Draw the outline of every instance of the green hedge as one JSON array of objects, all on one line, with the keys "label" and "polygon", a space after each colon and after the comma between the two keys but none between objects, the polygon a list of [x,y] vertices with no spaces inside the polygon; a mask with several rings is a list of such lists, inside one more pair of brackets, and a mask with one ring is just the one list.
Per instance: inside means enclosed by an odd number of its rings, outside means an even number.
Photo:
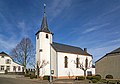
[{"label": "green hedge", "polygon": [[99,81],[96,79],[92,79],[92,81],[91,79],[92,83],[97,83]]},{"label": "green hedge", "polygon": [[113,79],[113,76],[111,75],[106,75],[106,79]]},{"label": "green hedge", "polygon": [[[47,76],[47,75],[43,77],[43,80],[50,80],[50,76]],[[53,80],[53,76],[51,76],[52,81]]]},{"label": "green hedge", "polygon": [[75,80],[85,80],[85,77],[83,76],[76,76]]},{"label": "green hedge", "polygon": [[30,75],[30,79],[37,78],[37,75]]},{"label": "green hedge", "polygon": [[91,80],[93,83],[96,83],[101,80],[101,76],[100,75],[96,75],[94,76],[87,76],[87,79]]}]

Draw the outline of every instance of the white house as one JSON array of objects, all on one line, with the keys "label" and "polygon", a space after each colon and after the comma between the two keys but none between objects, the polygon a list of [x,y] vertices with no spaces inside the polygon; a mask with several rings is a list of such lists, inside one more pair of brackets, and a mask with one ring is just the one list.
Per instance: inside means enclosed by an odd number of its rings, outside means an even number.
[{"label": "white house", "polygon": [[19,64],[13,61],[13,59],[8,55],[4,52],[1,52],[0,55],[0,74],[3,73],[5,73],[6,70],[9,74],[10,71],[11,73],[18,72],[23,72],[23,66],[22,66]]},{"label": "white house", "polygon": [[95,68],[92,68],[92,61],[93,57],[88,52],[87,54],[87,49],[85,48],[84,50],[78,47],[62,44],[54,42],[53,42],[52,38],[53,38],[52,32],[49,30],[46,17],[45,8],[44,10],[44,14],[41,26],[39,30],[36,34],[36,61],[37,65],[41,65],[43,61],[43,59],[46,63],[47,62],[49,63],[44,66],[44,64],[41,69],[40,67],[39,74],[40,76],[51,75],[54,77],[59,78],[65,78],[79,76],[83,76],[84,74],[84,72],[81,68],[80,70],[80,66],[84,66],[82,67],[85,68],[85,62],[86,58],[88,60],[87,75],[92,75],[90,74],[94,75],[95,73]]}]

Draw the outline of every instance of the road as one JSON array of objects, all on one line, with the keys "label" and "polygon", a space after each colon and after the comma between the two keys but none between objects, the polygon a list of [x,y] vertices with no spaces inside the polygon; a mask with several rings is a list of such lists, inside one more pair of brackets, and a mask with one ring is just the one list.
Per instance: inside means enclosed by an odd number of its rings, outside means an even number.
[{"label": "road", "polygon": [[30,80],[17,78],[6,78],[0,77],[0,84],[50,84],[46,82],[41,82],[37,80],[31,79]]}]

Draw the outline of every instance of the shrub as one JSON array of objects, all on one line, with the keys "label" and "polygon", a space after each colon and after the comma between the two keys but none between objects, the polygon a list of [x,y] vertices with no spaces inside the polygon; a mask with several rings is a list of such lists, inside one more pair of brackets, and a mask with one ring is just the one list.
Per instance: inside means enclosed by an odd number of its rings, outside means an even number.
[{"label": "shrub", "polygon": [[76,78],[74,79],[79,80],[84,80],[86,78],[83,76],[76,76]]},{"label": "shrub", "polygon": [[87,76],[86,78],[89,80],[93,79],[92,78],[92,76]]},{"label": "shrub", "polygon": [[92,81],[91,79],[92,83],[97,83],[99,81],[96,79],[92,79]]},{"label": "shrub", "polygon": [[30,79],[37,78],[37,76],[35,75],[30,75]]},{"label": "shrub", "polygon": [[101,78],[101,76],[98,76],[96,75],[91,78],[94,79],[95,79],[99,81]]},{"label": "shrub", "polygon": [[94,76],[98,76],[97,77],[100,81],[101,77],[101,75],[98,74]]},{"label": "shrub", "polygon": [[113,76],[111,75],[106,75],[106,79],[113,79]]},{"label": "shrub", "polygon": [[101,79],[100,82],[105,83],[107,83],[106,79]]},{"label": "shrub", "polygon": [[[47,75],[43,77],[43,80],[50,80],[50,76],[47,76]],[[51,77],[53,81],[53,76],[51,76]]]},{"label": "shrub", "polygon": [[30,75],[28,74],[23,75],[26,77],[30,77]]}]

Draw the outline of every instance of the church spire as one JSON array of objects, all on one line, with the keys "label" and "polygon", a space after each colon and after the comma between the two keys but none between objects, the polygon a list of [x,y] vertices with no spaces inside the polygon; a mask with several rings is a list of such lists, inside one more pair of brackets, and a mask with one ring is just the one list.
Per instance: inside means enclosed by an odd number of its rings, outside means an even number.
[{"label": "church spire", "polygon": [[42,21],[40,32],[42,32],[51,33],[48,28],[48,26],[46,16],[46,4],[44,4],[44,15]]}]

